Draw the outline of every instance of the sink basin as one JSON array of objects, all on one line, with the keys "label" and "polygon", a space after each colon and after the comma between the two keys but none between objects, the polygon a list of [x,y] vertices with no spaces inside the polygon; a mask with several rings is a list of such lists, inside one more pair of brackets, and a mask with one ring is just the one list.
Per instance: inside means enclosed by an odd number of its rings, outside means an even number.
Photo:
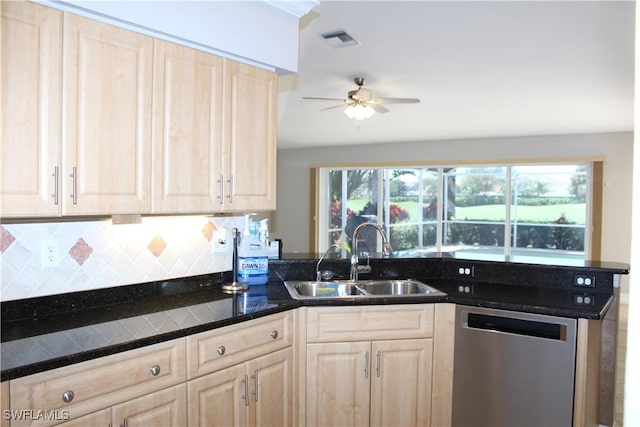
[{"label": "sink basin", "polygon": [[369,281],[364,281],[356,286],[368,294],[375,295],[400,295],[423,294],[434,292],[434,290],[423,283],[413,280],[373,280]]},{"label": "sink basin", "polygon": [[301,297],[312,297],[317,298],[336,297],[340,297],[358,295],[362,293],[356,288],[355,284],[349,283],[340,283],[335,281],[331,282],[313,281],[301,281],[297,282],[285,282],[285,286],[289,289],[290,293],[292,289]]},{"label": "sink basin", "polygon": [[321,281],[285,281],[284,283],[290,295],[295,299],[318,299],[337,298],[341,299],[348,298],[375,298],[401,296],[405,297],[414,296],[424,296],[428,295],[437,296],[442,296],[446,294],[419,281],[410,279],[379,279],[377,280],[358,280],[354,281],[346,280],[329,281],[325,282]]}]

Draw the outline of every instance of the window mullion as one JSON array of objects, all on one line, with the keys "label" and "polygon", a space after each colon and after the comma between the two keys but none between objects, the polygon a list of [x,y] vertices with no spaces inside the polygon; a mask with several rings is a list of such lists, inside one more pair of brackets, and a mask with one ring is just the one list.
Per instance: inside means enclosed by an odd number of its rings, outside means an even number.
[{"label": "window mullion", "polygon": [[[510,257],[511,253],[511,234],[512,236],[511,227],[511,201],[512,195],[517,202],[517,182],[515,195],[512,190],[512,166],[506,166],[506,177],[505,200],[505,217],[504,240],[504,253],[505,257]],[[513,237],[514,235],[514,240],[513,244],[515,245],[515,236],[517,236],[517,229],[514,228]],[[517,226],[517,217],[516,219],[516,228]]]},{"label": "window mullion", "polygon": [[445,190],[446,181],[444,175],[444,170],[441,166],[438,169],[438,182],[437,201],[436,203],[438,207],[436,210],[436,247],[438,252],[442,252],[443,240],[443,236],[444,228],[443,223],[444,211],[448,202],[447,193]]}]

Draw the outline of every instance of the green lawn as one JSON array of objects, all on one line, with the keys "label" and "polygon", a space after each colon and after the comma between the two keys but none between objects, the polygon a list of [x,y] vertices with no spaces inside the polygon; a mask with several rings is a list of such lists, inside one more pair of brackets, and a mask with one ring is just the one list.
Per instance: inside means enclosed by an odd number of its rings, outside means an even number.
[{"label": "green lawn", "polygon": [[[519,222],[551,222],[556,220],[564,213],[570,223],[584,224],[585,218],[585,204],[564,204],[562,205],[532,206],[517,206],[517,215]],[[456,219],[461,220],[467,219],[472,220],[499,221],[504,221],[504,205],[481,205],[483,206],[465,207],[460,207],[456,208]],[[410,216],[410,220],[415,221],[420,219],[420,210],[417,202],[402,202],[398,205],[408,211]],[[348,207],[358,213],[367,202],[367,200],[349,200]]]}]

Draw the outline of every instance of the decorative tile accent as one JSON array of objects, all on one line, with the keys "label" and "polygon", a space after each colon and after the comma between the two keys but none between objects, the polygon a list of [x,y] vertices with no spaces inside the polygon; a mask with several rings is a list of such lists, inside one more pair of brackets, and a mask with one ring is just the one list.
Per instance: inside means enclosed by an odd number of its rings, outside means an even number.
[{"label": "decorative tile accent", "polygon": [[[244,223],[243,216],[227,217],[193,216],[159,217],[143,217],[141,224],[112,225],[111,220],[61,221],[9,224],[0,225],[1,248],[0,257],[0,300],[5,301],[96,289],[226,271],[230,271],[232,267],[231,252],[219,253],[213,252],[211,246],[217,231],[222,228],[242,228]],[[45,240],[58,240],[62,255],[60,266],[52,268],[41,268],[41,243]]]},{"label": "decorative tile accent", "polygon": [[2,253],[16,240],[14,236],[6,229],[2,226],[0,226],[0,253]]},{"label": "decorative tile accent", "polygon": [[208,220],[201,230],[202,233],[208,241],[211,241],[213,234],[217,229],[217,227],[209,220]]},{"label": "decorative tile accent", "polygon": [[159,257],[167,246],[167,244],[164,240],[160,235],[155,235],[152,240],[151,240],[147,246],[149,250],[153,253],[154,256]]},{"label": "decorative tile accent", "polygon": [[76,243],[69,251],[69,254],[81,267],[93,252],[93,249],[81,237]]}]

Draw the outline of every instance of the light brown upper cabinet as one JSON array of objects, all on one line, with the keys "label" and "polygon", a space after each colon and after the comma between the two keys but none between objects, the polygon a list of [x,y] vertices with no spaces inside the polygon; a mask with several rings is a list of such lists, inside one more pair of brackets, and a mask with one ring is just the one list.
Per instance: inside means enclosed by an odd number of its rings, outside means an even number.
[{"label": "light brown upper cabinet", "polygon": [[32,217],[142,213],[195,213],[240,212],[275,209],[277,74],[272,72],[164,41],[121,28],[28,2],[2,2],[2,122],[2,165],[0,191],[1,217]]},{"label": "light brown upper cabinet", "polygon": [[167,42],[155,40],[153,166],[153,212],[164,213],[237,211],[275,209],[275,141],[277,82],[275,73]]},{"label": "light brown upper cabinet", "polygon": [[65,13],[63,29],[61,12],[29,2],[2,2],[2,153],[1,216],[6,217],[26,217],[150,212],[150,190],[151,98],[153,39],[133,32]]},{"label": "light brown upper cabinet", "polygon": [[153,142],[153,211],[165,213],[219,211],[223,203],[222,153],[223,60],[219,57],[172,43],[156,40],[154,59],[154,94],[153,103],[154,119]]},{"label": "light brown upper cabinet", "polygon": [[223,172],[225,183],[224,204],[225,210],[232,211],[257,210],[274,210],[276,206],[276,134],[277,112],[277,75],[272,72],[225,59],[225,102],[223,112],[224,121],[223,130]]},{"label": "light brown upper cabinet", "polygon": [[63,194],[66,198],[62,208],[62,214],[82,215],[132,213],[145,213],[151,211],[150,190],[152,78],[153,68],[153,38],[72,14],[64,14],[63,101]]},{"label": "light brown upper cabinet", "polygon": [[1,68],[0,106],[2,115],[0,119],[0,142],[1,156],[0,197],[0,216],[45,216],[59,214],[61,197],[55,180],[60,179],[59,161],[60,156],[62,12],[29,2],[0,2],[2,17],[0,23],[0,46]]}]

